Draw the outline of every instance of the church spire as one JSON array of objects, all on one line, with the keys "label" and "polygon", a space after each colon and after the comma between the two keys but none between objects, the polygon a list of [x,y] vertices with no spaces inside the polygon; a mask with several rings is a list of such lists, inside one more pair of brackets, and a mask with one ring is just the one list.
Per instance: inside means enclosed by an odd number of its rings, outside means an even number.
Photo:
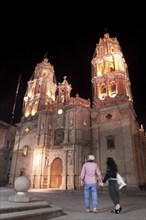
[{"label": "church spire", "polygon": [[99,42],[96,46],[95,52],[91,63],[92,65],[92,76],[93,96],[93,100],[94,104],[98,107],[102,105],[109,105],[110,103],[127,100],[132,101],[132,97],[131,92],[129,75],[127,73],[127,65],[120,47],[119,43],[116,38],[111,38],[109,34],[106,31],[103,38],[100,38]]},{"label": "church spire", "polygon": [[[35,115],[38,111],[42,111],[48,108],[48,104],[49,105],[56,100],[56,91],[57,87],[55,75],[54,68],[50,63],[46,57],[45,57],[42,62],[37,64],[34,71],[33,76],[29,82],[28,80],[28,84],[26,92],[24,99],[23,112],[25,117],[31,116]],[[47,56],[47,54],[44,55]]]}]

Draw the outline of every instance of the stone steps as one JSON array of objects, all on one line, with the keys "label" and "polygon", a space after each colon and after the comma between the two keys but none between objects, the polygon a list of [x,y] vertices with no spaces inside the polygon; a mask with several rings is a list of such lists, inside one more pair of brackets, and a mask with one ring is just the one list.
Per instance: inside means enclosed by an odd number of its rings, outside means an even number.
[{"label": "stone steps", "polygon": [[45,201],[36,201],[38,202],[33,202],[25,204],[15,204],[15,207],[12,207],[12,206],[8,208],[5,206],[5,208],[0,208],[0,220],[27,220],[46,220],[61,216],[65,215],[63,209],[55,205],[51,205]]}]

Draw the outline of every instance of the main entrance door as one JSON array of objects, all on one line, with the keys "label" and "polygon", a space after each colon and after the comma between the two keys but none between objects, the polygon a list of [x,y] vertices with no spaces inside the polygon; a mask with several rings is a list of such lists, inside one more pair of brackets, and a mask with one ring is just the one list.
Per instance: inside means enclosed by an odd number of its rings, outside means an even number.
[{"label": "main entrance door", "polygon": [[51,165],[51,171],[50,186],[52,188],[60,188],[60,187],[62,183],[62,174],[63,170],[62,161],[60,158],[56,158],[56,160],[55,158]]}]

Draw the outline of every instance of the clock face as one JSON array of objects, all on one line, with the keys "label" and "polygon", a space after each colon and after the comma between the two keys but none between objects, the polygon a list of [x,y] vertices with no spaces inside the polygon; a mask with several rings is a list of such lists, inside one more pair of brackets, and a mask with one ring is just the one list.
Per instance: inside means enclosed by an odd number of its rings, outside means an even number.
[{"label": "clock face", "polygon": [[58,111],[58,114],[62,114],[63,112],[62,108],[61,110],[60,108]]}]

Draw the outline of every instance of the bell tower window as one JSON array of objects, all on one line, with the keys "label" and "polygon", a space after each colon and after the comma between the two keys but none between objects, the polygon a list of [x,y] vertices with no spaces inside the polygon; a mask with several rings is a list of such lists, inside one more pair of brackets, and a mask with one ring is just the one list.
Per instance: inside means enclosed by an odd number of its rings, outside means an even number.
[{"label": "bell tower window", "polygon": [[109,94],[111,98],[112,96],[112,98],[116,96],[116,82],[114,81],[113,80],[110,84]]},{"label": "bell tower window", "polygon": [[101,100],[105,99],[106,95],[107,97],[107,92],[105,84],[102,84],[100,88],[100,95],[99,95]]}]

